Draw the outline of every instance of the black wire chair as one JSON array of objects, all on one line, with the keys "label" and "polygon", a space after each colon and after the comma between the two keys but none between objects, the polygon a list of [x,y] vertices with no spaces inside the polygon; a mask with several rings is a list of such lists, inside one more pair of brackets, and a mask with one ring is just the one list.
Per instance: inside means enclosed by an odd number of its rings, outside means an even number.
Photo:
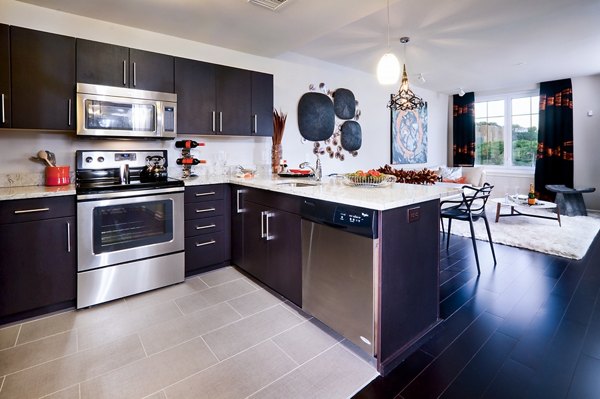
[{"label": "black wire chair", "polygon": [[484,220],[491,249],[494,261],[494,266],[497,263],[488,221],[485,212],[485,207],[488,199],[493,188],[489,183],[485,183],[481,188],[477,188],[466,185],[462,187],[462,200],[454,199],[445,200],[440,202],[440,220],[443,228],[443,218],[448,219],[448,229],[446,243],[446,250],[448,250],[451,230],[452,220],[468,221],[470,227],[471,235],[478,272],[480,275],[480,268],[473,224],[473,222],[479,220],[480,218]]}]

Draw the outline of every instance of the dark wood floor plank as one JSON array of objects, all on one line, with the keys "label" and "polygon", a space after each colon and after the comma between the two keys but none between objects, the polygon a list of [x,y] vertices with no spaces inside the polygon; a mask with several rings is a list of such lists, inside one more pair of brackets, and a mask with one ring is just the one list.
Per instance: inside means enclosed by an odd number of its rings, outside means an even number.
[{"label": "dark wood floor plank", "polygon": [[568,398],[579,399],[596,399],[599,397],[600,389],[600,359],[582,354],[578,362],[568,394]]},{"label": "dark wood floor plank", "polygon": [[487,342],[450,385],[446,391],[442,394],[441,398],[449,399],[460,398],[476,398],[481,396],[494,378],[516,344],[517,340],[501,333],[495,332]]},{"label": "dark wood floor plank", "polygon": [[418,350],[409,356],[403,363],[384,378],[378,377],[353,397],[357,399],[378,399],[397,398],[399,392],[407,386],[425,367],[431,363],[433,357],[420,350]]},{"label": "dark wood floor plank", "polygon": [[485,312],[474,322],[438,357],[415,379],[400,393],[406,399],[413,398],[435,398],[439,396],[487,341],[501,323],[502,319]]},{"label": "dark wood floor plank", "polygon": [[494,379],[485,392],[481,397],[488,399],[505,399],[536,398],[538,397],[526,395],[526,390],[531,378],[534,374],[534,371],[523,365],[509,358],[503,365]]}]

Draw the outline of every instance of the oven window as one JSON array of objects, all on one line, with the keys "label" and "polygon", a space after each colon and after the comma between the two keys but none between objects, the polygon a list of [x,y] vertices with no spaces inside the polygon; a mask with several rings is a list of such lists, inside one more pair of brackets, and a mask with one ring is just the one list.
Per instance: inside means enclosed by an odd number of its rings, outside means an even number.
[{"label": "oven window", "polygon": [[85,121],[86,129],[118,130],[135,131],[146,131],[155,132],[156,113],[155,106],[151,104],[142,104],[120,103],[85,99],[85,109],[86,117]]},{"label": "oven window", "polygon": [[98,254],[139,247],[171,241],[173,237],[173,204],[171,200],[156,201],[98,207],[94,208],[93,215],[94,253]]}]

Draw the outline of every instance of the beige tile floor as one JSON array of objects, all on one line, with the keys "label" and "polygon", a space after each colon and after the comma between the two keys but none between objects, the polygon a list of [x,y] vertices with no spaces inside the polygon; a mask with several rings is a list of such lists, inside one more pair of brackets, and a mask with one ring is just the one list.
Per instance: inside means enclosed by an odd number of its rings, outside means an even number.
[{"label": "beige tile floor", "polygon": [[185,398],[299,398],[348,398],[378,375],[374,368],[347,348],[344,340],[288,302],[264,289],[231,266],[189,278],[184,283],[78,311],[68,311],[14,325],[0,328],[0,399],[36,398],[69,399],[92,398],[131,398],[162,399]]}]

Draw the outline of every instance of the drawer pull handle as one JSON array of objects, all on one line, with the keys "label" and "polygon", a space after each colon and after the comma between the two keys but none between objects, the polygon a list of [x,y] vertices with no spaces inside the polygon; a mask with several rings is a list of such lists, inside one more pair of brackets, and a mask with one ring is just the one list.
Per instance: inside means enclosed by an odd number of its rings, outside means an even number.
[{"label": "drawer pull handle", "polygon": [[214,208],[207,208],[205,209],[196,209],[195,211],[196,213],[211,212],[217,210]]},{"label": "drawer pull handle", "polygon": [[216,242],[215,240],[211,240],[211,241],[200,243],[196,243],[196,247],[199,247],[209,245],[215,244]]},{"label": "drawer pull handle", "polygon": [[43,212],[48,211],[51,209],[49,208],[38,208],[34,209],[16,210],[15,209],[14,214],[24,214],[28,213]]},{"label": "drawer pull handle", "polygon": [[197,226],[196,225],[196,230],[200,230],[204,229],[213,228],[217,226],[214,224],[209,224],[211,225]]},{"label": "drawer pull handle", "polygon": [[213,195],[217,194],[213,191],[213,192],[197,193],[194,195],[197,197]]}]

